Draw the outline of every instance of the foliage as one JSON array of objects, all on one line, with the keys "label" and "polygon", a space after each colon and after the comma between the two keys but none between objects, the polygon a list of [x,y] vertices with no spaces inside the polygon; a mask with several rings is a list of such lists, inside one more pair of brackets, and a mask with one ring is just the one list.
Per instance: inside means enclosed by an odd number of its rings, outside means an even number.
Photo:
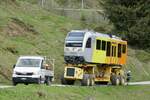
[{"label": "foliage", "polygon": [[121,33],[120,35],[128,39],[129,43],[132,45],[137,46],[141,48],[149,48],[150,46],[150,11],[150,1],[148,0],[104,0],[104,4],[105,12],[108,18],[114,25],[115,29],[113,31],[117,33]]},{"label": "foliage", "polygon": [[[73,29],[85,29],[83,28],[93,29],[100,32],[104,32],[109,31],[112,29],[112,25],[107,24],[104,20],[100,21],[98,25],[94,23],[92,25],[88,23],[81,23],[76,20],[72,20],[72,19],[57,15],[40,7],[36,3],[32,4],[31,2],[36,0],[16,0],[16,3],[4,3],[7,1],[3,0],[3,2],[0,2],[0,59],[1,57],[0,64],[0,83],[5,83],[11,84],[11,80],[12,72],[13,68],[12,67],[16,62],[17,58],[21,55],[36,55],[49,56],[55,59],[55,82],[58,83],[60,82],[60,74],[61,76],[64,69],[63,49],[65,36],[66,36],[67,32]],[[145,80],[146,81],[150,79],[150,66],[149,53],[144,51],[140,51],[129,48],[128,51],[128,58],[127,69],[131,70],[133,75],[132,81],[141,81]],[[84,17],[89,15],[89,12],[84,13]],[[78,15],[77,13],[75,16]],[[92,15],[95,16],[95,14]]]}]

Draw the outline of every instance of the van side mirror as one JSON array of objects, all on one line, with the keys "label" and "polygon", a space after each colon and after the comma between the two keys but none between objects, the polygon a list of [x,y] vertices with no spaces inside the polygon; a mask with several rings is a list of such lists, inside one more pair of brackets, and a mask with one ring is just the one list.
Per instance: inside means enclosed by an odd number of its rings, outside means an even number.
[{"label": "van side mirror", "polygon": [[14,63],[13,68],[15,68],[16,64],[15,65]]}]

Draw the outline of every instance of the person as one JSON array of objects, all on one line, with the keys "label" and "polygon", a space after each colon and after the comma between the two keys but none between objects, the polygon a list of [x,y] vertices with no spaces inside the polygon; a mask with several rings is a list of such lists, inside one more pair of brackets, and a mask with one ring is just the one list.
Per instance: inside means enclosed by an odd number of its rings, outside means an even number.
[{"label": "person", "polygon": [[50,70],[50,65],[49,64],[45,64],[45,69]]},{"label": "person", "polygon": [[128,83],[131,79],[131,71],[129,71],[131,70],[127,71],[127,86],[128,84]]}]

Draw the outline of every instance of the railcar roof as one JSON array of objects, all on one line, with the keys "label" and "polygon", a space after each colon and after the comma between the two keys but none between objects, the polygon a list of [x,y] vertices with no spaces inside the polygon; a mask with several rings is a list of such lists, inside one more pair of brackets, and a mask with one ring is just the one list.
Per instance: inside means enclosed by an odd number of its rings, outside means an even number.
[{"label": "railcar roof", "polygon": [[45,59],[41,56],[21,56],[18,58],[23,59]]},{"label": "railcar roof", "polygon": [[121,38],[114,35],[101,33],[87,30],[71,30],[71,32],[83,32],[84,33],[89,32],[95,36],[98,37],[104,37],[110,39],[122,41],[125,41],[121,39]]}]

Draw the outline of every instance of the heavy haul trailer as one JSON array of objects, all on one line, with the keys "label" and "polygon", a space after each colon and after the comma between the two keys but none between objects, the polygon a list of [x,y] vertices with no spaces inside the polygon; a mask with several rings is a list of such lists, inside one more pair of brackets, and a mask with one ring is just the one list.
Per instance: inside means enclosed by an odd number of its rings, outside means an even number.
[{"label": "heavy haul trailer", "polygon": [[127,53],[127,42],[115,36],[104,34],[86,30],[74,30],[70,32],[69,32],[65,40],[64,54],[65,64],[66,62],[64,74],[62,78],[62,84],[70,84],[68,85],[74,84],[75,80],[80,80],[82,85],[87,85],[85,86],[93,85],[96,83],[106,83],[110,82],[114,85],[123,85],[125,82],[125,76],[124,69],[123,65],[126,63]]}]

